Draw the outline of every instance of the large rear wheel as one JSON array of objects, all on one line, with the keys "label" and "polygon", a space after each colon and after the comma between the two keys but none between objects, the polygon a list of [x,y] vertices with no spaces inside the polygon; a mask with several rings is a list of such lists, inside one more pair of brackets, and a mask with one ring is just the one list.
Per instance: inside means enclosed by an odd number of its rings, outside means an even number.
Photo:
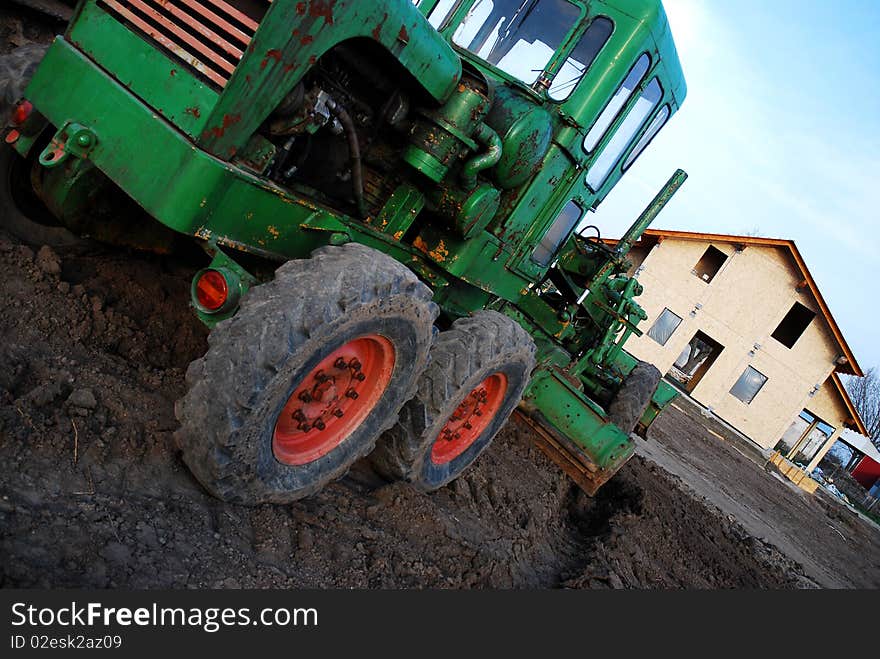
[{"label": "large rear wheel", "polygon": [[370,459],[375,469],[388,478],[408,480],[424,492],[438,489],[460,475],[490,444],[519,402],[534,366],[535,344],[523,328],[510,318],[493,311],[478,311],[469,317],[456,320],[450,329],[440,334],[431,350],[431,362],[420,379],[417,394],[401,411],[399,422],[381,438]]},{"label": "large rear wheel", "polygon": [[317,249],[311,259],[291,261],[279,268],[273,281],[251,289],[235,316],[218,324],[209,336],[208,354],[192,363],[187,372],[188,393],[175,408],[182,427],[175,434],[184,459],[195,476],[210,492],[224,500],[247,504],[288,502],[316,492],[328,482],[342,476],[352,463],[370,452],[381,433],[395,423],[399,409],[410,396],[427,361],[437,309],[431,301],[431,291],[404,266],[381,253],[359,244]]},{"label": "large rear wheel", "polygon": [[[83,240],[56,222],[54,218],[34,192],[32,178],[35,163],[34,158],[24,159],[14,149],[0,140],[0,228],[23,242],[36,246],[47,245],[57,248],[65,248],[83,245]],[[8,54],[0,56],[0,129],[5,126],[15,105],[23,95],[26,86],[46,51],[46,46],[31,44],[19,48]]]}]

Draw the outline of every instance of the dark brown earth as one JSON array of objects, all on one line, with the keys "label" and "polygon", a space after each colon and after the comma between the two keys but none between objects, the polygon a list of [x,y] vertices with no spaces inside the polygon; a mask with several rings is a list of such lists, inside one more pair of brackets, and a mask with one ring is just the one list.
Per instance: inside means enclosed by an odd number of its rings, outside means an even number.
[{"label": "dark brown earth", "polygon": [[[827,532],[806,550],[792,551],[797,542],[765,532],[750,516],[732,517],[724,500],[699,483],[715,479],[712,439],[695,419],[673,409],[656,422],[652,447],[669,454],[653,459],[682,474],[688,485],[647,459],[635,458],[592,500],[586,497],[530,443],[528,430],[513,420],[464,478],[431,495],[418,493],[402,483],[383,484],[362,464],[315,496],[292,505],[243,508],[221,503],[204,493],[179,459],[172,435],[177,426],[172,406],[184,391],[184,368],[205,350],[205,331],[188,309],[188,287],[196,262],[98,247],[60,256],[48,249],[32,249],[0,236],[0,463],[0,587],[366,587],[785,588],[824,585],[877,585],[877,537],[855,524],[836,523],[837,533],[859,533],[859,544],[845,552],[833,541],[819,570],[813,557],[824,549]],[[840,511],[823,503],[804,504],[799,495],[776,506],[778,483],[750,462],[733,461],[721,483],[745,481],[768,501],[760,509],[770,528],[778,516],[807,538]],[[45,41],[59,29],[15,9],[0,8],[0,53],[32,41]],[[705,472],[681,467],[703,458]],[[697,458],[683,459],[694,446]]]},{"label": "dark brown earth", "polygon": [[185,366],[205,349],[205,331],[188,309],[188,289],[193,263],[102,248],[62,258],[46,247],[37,251],[5,239],[0,244],[0,447],[0,560],[3,586],[224,587],[790,587],[810,584],[798,566],[683,490],[675,478],[637,458],[590,501],[528,441],[528,431],[512,422],[466,477],[432,495],[418,493],[403,483],[384,484],[362,466],[312,498],[289,506],[235,507],[206,496],[181,463],[173,441],[175,400],[183,394]]}]

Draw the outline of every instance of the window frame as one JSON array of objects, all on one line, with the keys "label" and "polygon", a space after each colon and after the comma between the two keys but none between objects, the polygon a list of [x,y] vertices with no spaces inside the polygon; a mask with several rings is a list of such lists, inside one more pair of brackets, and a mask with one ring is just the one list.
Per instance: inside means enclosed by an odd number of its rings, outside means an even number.
[{"label": "window frame", "polygon": [[[643,51],[639,55],[606,102],[594,121],[587,130],[581,145],[584,152],[589,155],[600,151],[609,135],[625,113],[636,92],[640,90],[652,69],[654,63],[649,52]],[[621,106],[592,148],[586,147],[586,141],[618,92],[642,59],[647,57],[648,65],[638,82],[634,87],[631,94]]]},{"label": "window frame", "polygon": [[[560,104],[565,103],[577,89],[596,60],[601,55],[616,32],[617,26],[612,18],[603,14],[598,14],[592,18],[576,43],[565,56],[557,71],[553,75],[553,80],[546,91],[546,96],[549,101],[553,103]],[[607,37],[590,62],[585,67],[576,81],[569,90],[565,97],[558,99],[554,98],[550,94],[557,77],[569,59],[580,44],[580,42],[587,34],[596,22],[601,19],[610,23],[611,29]]]}]

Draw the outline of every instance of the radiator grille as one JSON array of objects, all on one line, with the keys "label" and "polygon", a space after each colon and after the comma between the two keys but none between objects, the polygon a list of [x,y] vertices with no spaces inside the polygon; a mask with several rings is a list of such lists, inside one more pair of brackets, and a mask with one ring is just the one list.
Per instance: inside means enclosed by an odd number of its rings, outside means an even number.
[{"label": "radiator grille", "polygon": [[243,55],[272,0],[100,0],[100,5],[120,20],[199,72],[212,83],[222,88],[228,81]]}]

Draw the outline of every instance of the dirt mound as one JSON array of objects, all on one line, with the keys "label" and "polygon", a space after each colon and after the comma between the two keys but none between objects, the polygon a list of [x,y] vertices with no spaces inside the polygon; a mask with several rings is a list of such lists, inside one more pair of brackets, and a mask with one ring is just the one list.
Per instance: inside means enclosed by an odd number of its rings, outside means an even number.
[{"label": "dirt mound", "polygon": [[189,281],[197,263],[103,249],[60,256],[48,248],[36,250],[0,239],[0,461],[0,556],[3,586],[250,587],[781,587],[807,584],[797,567],[691,496],[663,472],[636,458],[591,501],[528,441],[528,430],[513,421],[467,475],[432,495],[418,493],[404,483],[384,484],[364,465],[356,465],[348,477],[293,505],[246,508],[226,505],[206,495],[182,465],[173,442],[175,400],[183,394],[185,366],[204,351],[206,332],[188,309]]}]

